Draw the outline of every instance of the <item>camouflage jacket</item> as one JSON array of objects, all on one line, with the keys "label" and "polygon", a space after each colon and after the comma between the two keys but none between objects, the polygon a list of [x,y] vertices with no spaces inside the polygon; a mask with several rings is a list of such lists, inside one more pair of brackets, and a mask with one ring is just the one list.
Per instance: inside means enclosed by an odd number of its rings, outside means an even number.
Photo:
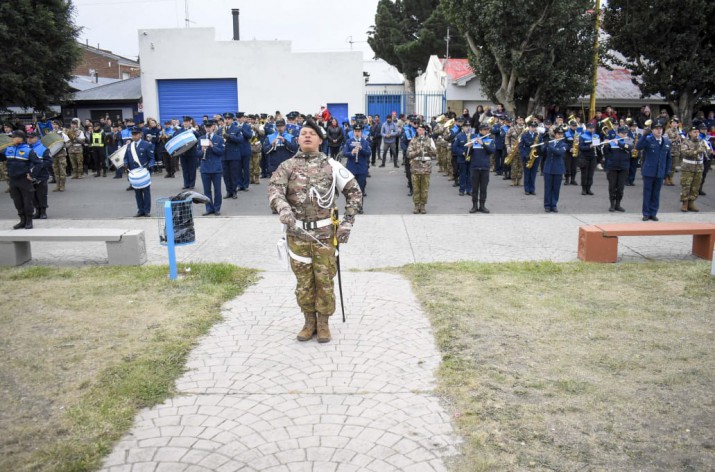
[{"label": "camouflage jacket", "polygon": [[508,130],[506,137],[506,142],[507,152],[509,152],[514,146],[518,146],[519,138],[521,134],[524,129],[524,126],[514,125]]},{"label": "camouflage jacket", "polygon": [[[315,189],[318,193],[326,199],[330,199],[330,191],[333,185],[333,170],[329,162],[329,157],[321,152],[310,153],[300,152],[293,157],[283,162],[272,175],[268,188],[269,203],[271,208],[278,212],[285,208],[290,208],[301,227],[301,221],[311,222],[325,219],[331,217],[331,210],[337,208],[338,190],[336,186],[332,205],[327,208],[321,208],[311,189]],[[352,223],[362,200],[362,194],[355,178],[345,184],[342,192],[346,199],[346,206],[343,219]],[[329,239],[334,234],[331,226],[308,231],[318,239]],[[313,240],[301,230],[289,227],[288,234],[307,241]]]},{"label": "camouflage jacket", "polygon": [[670,139],[671,143],[671,155],[674,157],[679,157],[681,154],[681,145],[684,140],[682,138],[677,128],[669,128],[665,131],[665,135]]},{"label": "camouflage jacket", "polygon": [[411,167],[411,173],[418,175],[431,173],[431,160],[436,157],[436,148],[431,138],[425,135],[423,138],[416,137],[412,139],[408,147],[407,152]]},{"label": "camouflage jacket", "polygon": [[692,172],[703,171],[704,167],[703,153],[704,149],[698,138],[693,139],[689,138],[682,142],[681,150],[681,154],[682,159],[692,161],[700,161],[700,164],[691,164],[682,162],[681,167],[681,171],[690,171]]}]

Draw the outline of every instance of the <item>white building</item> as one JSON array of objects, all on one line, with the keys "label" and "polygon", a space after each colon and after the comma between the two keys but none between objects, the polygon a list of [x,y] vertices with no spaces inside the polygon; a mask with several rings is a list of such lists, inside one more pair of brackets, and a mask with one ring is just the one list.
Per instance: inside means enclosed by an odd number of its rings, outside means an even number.
[{"label": "white building", "polygon": [[364,61],[363,68],[366,80],[364,109],[367,115],[380,115],[383,121],[386,115],[390,114],[394,110],[398,115],[404,112],[405,100],[405,80],[403,75],[393,66],[381,59]]},{"label": "white building", "polygon": [[248,113],[273,113],[278,109],[284,114],[294,110],[304,113],[318,113],[321,105],[327,105],[334,117],[345,117],[364,110],[363,90],[364,86],[362,52],[292,53],[290,41],[216,41],[214,28],[139,29],[139,48],[141,67],[141,85],[145,117],[156,117],[162,120],[189,115],[198,120],[204,115],[240,111]]},{"label": "white building", "polygon": [[[472,114],[478,105],[490,105],[491,101],[485,96],[478,79],[469,65],[467,59],[441,59],[435,55],[431,55],[424,72],[415,79],[415,89],[417,94],[432,93],[439,91],[445,93],[447,108],[461,116],[463,108],[467,107]],[[427,115],[434,115],[435,111],[427,110],[427,114],[420,110],[419,99],[416,104],[417,113]]]}]

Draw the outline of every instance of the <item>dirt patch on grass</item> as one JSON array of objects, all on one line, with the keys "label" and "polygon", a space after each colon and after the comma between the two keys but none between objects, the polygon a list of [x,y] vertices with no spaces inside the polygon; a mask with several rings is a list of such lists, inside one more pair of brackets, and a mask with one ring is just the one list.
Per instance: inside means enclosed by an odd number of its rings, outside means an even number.
[{"label": "dirt patch on grass", "polygon": [[0,340],[0,406],[0,453],[0,470],[92,470],[131,423],[137,409],[155,404],[172,395],[174,381],[182,372],[186,357],[198,338],[220,319],[220,305],[241,293],[255,277],[255,271],[219,264],[196,264],[185,278],[174,282],[167,280],[167,267],[57,269],[45,267],[0,270],[0,283],[3,288]]},{"label": "dirt patch on grass", "polygon": [[443,360],[439,370],[440,390],[453,411],[456,424],[465,441],[460,461],[454,470],[555,470],[669,470],[691,471],[713,470],[715,459],[715,316],[715,278],[709,276],[709,262],[679,262],[611,265],[531,263],[517,264],[481,264],[471,263],[416,265],[404,269],[430,316]]}]

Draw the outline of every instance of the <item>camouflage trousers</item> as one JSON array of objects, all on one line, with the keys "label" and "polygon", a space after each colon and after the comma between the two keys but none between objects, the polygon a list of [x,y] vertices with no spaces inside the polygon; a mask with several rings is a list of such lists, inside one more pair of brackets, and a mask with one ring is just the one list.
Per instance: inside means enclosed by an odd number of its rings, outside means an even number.
[{"label": "camouflage trousers", "polygon": [[250,184],[260,184],[260,178],[261,168],[260,170],[261,152],[259,151],[257,152],[252,152],[251,156],[250,167]]},{"label": "camouflage trousers", "polygon": [[521,158],[517,155],[511,162],[511,172],[512,182],[517,185],[523,176],[523,166]]},{"label": "camouflage trousers", "polygon": [[702,181],[703,172],[702,168],[696,171],[681,169],[681,174],[680,179],[681,187],[680,202],[694,201],[697,199]]},{"label": "camouflage trousers", "polygon": [[326,248],[314,241],[305,241],[289,235],[287,239],[289,249],[296,255],[312,259],[312,263],[303,263],[290,258],[290,263],[297,280],[295,292],[297,302],[302,312],[308,314],[315,313],[328,316],[332,315],[335,310],[334,278],[337,272],[335,249],[332,245],[330,240],[322,241]]},{"label": "camouflage trousers", "polygon": [[3,161],[4,162],[0,162],[0,181],[7,181],[8,179],[7,162]]},{"label": "camouflage trousers", "polygon": [[437,144],[437,154],[438,172],[446,172],[448,167],[448,162],[450,159],[448,146],[443,145]]},{"label": "camouflage trousers", "polygon": [[74,178],[81,178],[83,173],[83,154],[81,150],[77,151],[79,152],[71,151],[69,153],[70,161],[72,168]]},{"label": "camouflage trousers", "polygon": [[681,159],[680,152],[673,152],[672,151],[671,156],[672,154],[671,167],[667,175],[668,177],[672,178],[675,172],[676,168],[676,166],[680,166],[681,164]]},{"label": "camouflage trousers", "polygon": [[413,201],[416,206],[421,205],[426,205],[428,200],[429,187],[430,181],[430,174],[418,174],[412,173],[411,178],[413,189]]},{"label": "camouflage trousers", "polygon": [[67,156],[66,151],[62,151],[52,157],[52,165],[54,174],[57,181],[64,181],[66,178]]}]

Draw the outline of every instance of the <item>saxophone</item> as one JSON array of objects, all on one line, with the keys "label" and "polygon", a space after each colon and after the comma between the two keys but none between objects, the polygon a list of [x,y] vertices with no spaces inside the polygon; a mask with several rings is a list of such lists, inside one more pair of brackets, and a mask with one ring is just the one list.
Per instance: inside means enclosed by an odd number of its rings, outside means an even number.
[{"label": "saxophone", "polygon": [[[470,162],[471,160],[471,150],[467,150],[465,153],[465,160],[466,162]],[[467,138],[466,143],[469,144],[471,139],[471,133],[467,133]]]},{"label": "saxophone", "polygon": [[572,150],[571,149],[572,158],[577,158],[578,156],[579,150],[580,134],[574,132],[574,136]]},{"label": "saxophone", "polygon": [[540,135],[537,133],[533,144],[529,154],[529,158],[526,164],[526,168],[531,169],[535,162],[538,157],[539,148],[538,144],[540,144]]},{"label": "saxophone", "polygon": [[517,137],[514,144],[512,145],[510,150],[505,160],[503,165],[510,166],[519,153],[519,143],[524,130],[519,131],[516,126],[514,130]]},{"label": "saxophone", "polygon": [[638,135],[637,132],[634,139],[633,148],[631,152],[631,158],[636,159],[638,158],[639,151],[636,148],[640,135]]}]

